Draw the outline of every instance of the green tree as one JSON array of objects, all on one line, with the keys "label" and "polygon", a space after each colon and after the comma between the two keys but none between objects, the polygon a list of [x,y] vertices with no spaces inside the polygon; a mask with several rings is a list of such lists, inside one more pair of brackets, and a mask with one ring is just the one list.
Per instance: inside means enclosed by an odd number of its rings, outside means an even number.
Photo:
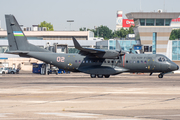
[{"label": "green tree", "polygon": [[102,37],[106,40],[112,38],[113,34],[112,35],[112,30],[111,30],[106,26],[101,25],[101,26],[95,29],[96,30],[90,30],[94,32],[95,37]]},{"label": "green tree", "polygon": [[172,40],[179,39],[180,37],[180,29],[176,29],[172,30],[172,31],[169,39]]},{"label": "green tree", "polygon": [[39,27],[46,27],[47,29],[47,31],[54,31],[53,26],[51,23],[46,23],[48,22],[44,21],[40,23]]},{"label": "green tree", "polygon": [[79,28],[79,31],[86,31],[86,27],[82,27],[84,28]]},{"label": "green tree", "polygon": [[128,34],[134,34],[134,29],[133,31],[134,26],[131,25],[131,26],[128,31]]}]

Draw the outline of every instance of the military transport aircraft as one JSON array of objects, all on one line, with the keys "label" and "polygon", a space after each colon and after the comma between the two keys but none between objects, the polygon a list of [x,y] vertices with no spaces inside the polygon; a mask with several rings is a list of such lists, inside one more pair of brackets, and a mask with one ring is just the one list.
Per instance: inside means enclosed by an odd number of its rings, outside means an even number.
[{"label": "military transport aircraft", "polygon": [[85,48],[81,47],[77,40],[73,37],[73,41],[76,49],[80,50],[79,54],[68,54],[54,53],[47,50],[31,44],[28,42],[26,37],[20,27],[18,23],[13,15],[5,15],[6,21],[8,39],[9,47],[9,54],[16,54],[22,57],[30,57],[38,59],[45,62],[46,63],[51,64],[61,69],[63,69],[74,72],[81,72],[85,73],[90,74],[91,78],[97,78],[95,77],[102,78],[102,77],[109,78],[111,74],[112,75],[116,75],[124,72],[139,73],[150,73],[151,76],[153,72],[154,73],[161,73],[157,76],[160,78],[163,78],[163,75],[169,72],[180,69],[178,65],[177,65],[165,56],[160,54],[127,54],[126,52],[122,51],[120,46],[118,42],[116,42],[116,50],[103,50],[99,49]]}]

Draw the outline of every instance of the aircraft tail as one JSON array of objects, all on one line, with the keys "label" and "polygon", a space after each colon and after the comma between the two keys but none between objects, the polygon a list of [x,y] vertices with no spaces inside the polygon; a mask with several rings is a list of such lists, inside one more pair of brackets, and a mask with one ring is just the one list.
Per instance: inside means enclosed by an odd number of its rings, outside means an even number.
[{"label": "aircraft tail", "polygon": [[7,32],[9,47],[9,53],[14,52],[14,53],[17,52],[17,53],[19,52],[23,52],[27,51],[26,52],[30,51],[39,52],[51,52],[47,50],[31,44],[27,41],[27,39],[25,35],[21,29],[17,21],[13,15],[5,15],[6,22]]}]

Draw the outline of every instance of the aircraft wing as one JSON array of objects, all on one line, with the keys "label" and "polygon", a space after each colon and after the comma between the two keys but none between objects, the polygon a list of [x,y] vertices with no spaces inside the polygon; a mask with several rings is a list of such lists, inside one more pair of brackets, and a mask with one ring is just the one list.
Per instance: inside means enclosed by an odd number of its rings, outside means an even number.
[{"label": "aircraft wing", "polygon": [[82,48],[75,38],[76,37],[72,37],[73,39],[74,45],[76,49],[80,50],[80,54],[84,54],[82,55],[91,53],[93,54],[94,53],[104,53],[107,51],[99,49],[87,48]]}]

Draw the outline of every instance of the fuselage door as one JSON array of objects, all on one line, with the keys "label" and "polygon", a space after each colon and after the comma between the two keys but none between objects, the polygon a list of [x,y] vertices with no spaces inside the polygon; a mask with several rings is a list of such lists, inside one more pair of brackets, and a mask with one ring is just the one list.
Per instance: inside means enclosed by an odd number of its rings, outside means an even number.
[{"label": "fuselage door", "polygon": [[68,55],[66,56],[66,60],[65,65],[66,63],[65,67],[67,70],[71,70],[75,69],[75,55]]},{"label": "fuselage door", "polygon": [[156,67],[154,63],[155,63],[155,61],[153,57],[152,59],[148,59],[147,61],[148,65],[147,68],[148,66],[148,70],[154,71],[155,67]]}]

